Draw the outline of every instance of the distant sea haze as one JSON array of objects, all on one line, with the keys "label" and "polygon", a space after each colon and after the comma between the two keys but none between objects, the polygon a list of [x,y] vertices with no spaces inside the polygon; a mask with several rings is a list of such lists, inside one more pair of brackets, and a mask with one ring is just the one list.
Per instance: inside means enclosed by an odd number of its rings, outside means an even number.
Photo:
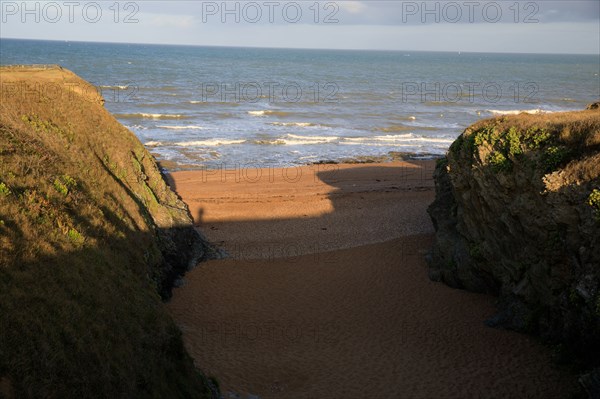
[{"label": "distant sea haze", "polygon": [[160,161],[170,169],[198,169],[206,167],[235,167],[239,165],[283,166],[325,161],[377,158],[396,153],[408,153],[416,157],[443,155],[454,140],[464,129],[478,119],[521,112],[539,113],[581,109],[600,97],[600,69],[596,55],[561,55],[358,51],[234,48],[39,41],[1,39],[1,64],[59,64],[94,84],[106,100],[105,106],[119,121],[132,130]]}]

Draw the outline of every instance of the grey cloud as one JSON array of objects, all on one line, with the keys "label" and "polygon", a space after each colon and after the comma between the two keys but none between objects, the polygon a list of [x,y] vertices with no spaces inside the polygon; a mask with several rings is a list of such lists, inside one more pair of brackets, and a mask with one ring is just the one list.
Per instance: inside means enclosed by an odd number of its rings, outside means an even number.
[{"label": "grey cloud", "polygon": [[[522,0],[492,1],[461,0],[457,1],[405,1],[355,0],[337,1],[320,0],[318,18],[320,24],[327,15],[337,20],[339,25],[417,25],[439,23],[445,24],[492,23],[535,23],[600,21],[600,4],[599,0],[569,1],[539,0],[535,1]],[[177,15],[184,17],[192,17],[201,23],[222,24],[222,18],[226,18],[226,25],[236,24],[234,12],[226,15],[226,10],[238,10],[240,24],[249,23],[248,19],[253,19],[258,8],[262,14],[261,18],[251,23],[264,24],[286,24],[290,22],[282,15],[284,7],[290,7],[290,14],[293,15],[294,8],[292,3],[298,4],[303,13],[300,23],[312,23],[316,15],[313,1],[285,0],[262,0],[248,1],[138,1],[141,11],[151,13]],[[269,11],[273,12],[273,20],[269,21]]]}]

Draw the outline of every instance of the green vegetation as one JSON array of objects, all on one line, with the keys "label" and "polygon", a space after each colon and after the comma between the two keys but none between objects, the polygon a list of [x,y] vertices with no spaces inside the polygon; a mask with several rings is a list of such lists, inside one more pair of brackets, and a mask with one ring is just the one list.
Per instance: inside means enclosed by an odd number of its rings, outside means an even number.
[{"label": "green vegetation", "polygon": [[84,239],[84,238],[76,229],[72,228],[70,229],[69,229],[67,234],[70,240],[75,244],[79,245],[83,243]]},{"label": "green vegetation", "polygon": [[588,205],[592,207],[594,211],[596,217],[600,219],[600,190],[598,189],[594,189],[590,194],[588,198]]},{"label": "green vegetation", "polygon": [[600,190],[598,189],[594,189],[590,194],[588,198],[588,204],[594,208],[596,210],[600,211]]},{"label": "green vegetation", "polygon": [[523,146],[521,142],[521,134],[517,128],[511,127],[507,132],[506,136],[508,143],[508,152],[511,157],[516,157],[523,154]]},{"label": "green vegetation", "polygon": [[76,181],[68,175],[64,175],[60,177],[55,179],[53,184],[56,190],[64,196],[68,196],[70,189],[74,189],[77,185]]},{"label": "green vegetation", "polygon": [[550,172],[555,170],[568,159],[570,153],[565,146],[554,146],[554,145],[546,148],[543,154],[542,161],[545,172]]},{"label": "green vegetation", "polygon": [[445,168],[448,164],[448,159],[447,157],[443,157],[436,160],[436,168]]},{"label": "green vegetation", "polygon": [[64,139],[70,143],[74,142],[73,141],[74,135],[71,129],[63,129],[56,124],[50,120],[45,120],[41,119],[38,115],[34,114],[24,115],[21,118],[21,120],[30,125],[36,132],[40,133],[51,134],[55,134]]},{"label": "green vegetation", "polygon": [[[192,223],[186,213],[175,211],[182,207],[175,194],[168,190],[152,158],[137,139],[104,110],[99,99],[74,93],[67,87],[56,92],[57,99],[35,96],[37,82],[25,71],[18,78],[30,85],[18,95],[5,92],[7,85],[0,85],[0,255],[0,397],[47,398],[209,398],[208,378],[197,371],[184,348],[180,332],[164,309],[160,299],[168,297],[171,268],[175,268],[177,259],[166,257],[169,249],[188,261],[174,242],[161,237],[173,237]],[[51,70],[58,82],[76,82],[82,87],[87,84],[66,70]],[[138,164],[131,163],[131,153],[140,154]],[[146,179],[142,185],[138,180],[142,169]],[[154,220],[168,220],[171,224],[159,224]],[[3,74],[3,82],[11,77]],[[154,203],[151,210],[145,206]]]},{"label": "green vegetation", "polygon": [[5,183],[1,182],[0,183],[0,196],[7,196],[11,194],[11,191]]},{"label": "green vegetation", "polygon": [[546,129],[537,127],[528,128],[525,133],[525,141],[529,150],[533,150],[538,149],[550,140],[552,136]]},{"label": "green vegetation", "polygon": [[483,151],[485,163],[490,165],[494,172],[509,173],[517,163],[530,164],[535,168],[539,164],[544,174],[549,173],[566,164],[572,158],[572,154],[560,140],[561,132],[557,130],[552,131],[545,127],[513,124],[509,125],[507,121],[519,122],[520,115],[511,119],[503,118],[485,121],[467,130],[451,147],[451,151],[465,150],[473,156],[476,150]]},{"label": "green vegetation", "polygon": [[489,154],[486,160],[492,167],[495,172],[509,172],[512,168],[512,162],[501,152],[496,151]]}]

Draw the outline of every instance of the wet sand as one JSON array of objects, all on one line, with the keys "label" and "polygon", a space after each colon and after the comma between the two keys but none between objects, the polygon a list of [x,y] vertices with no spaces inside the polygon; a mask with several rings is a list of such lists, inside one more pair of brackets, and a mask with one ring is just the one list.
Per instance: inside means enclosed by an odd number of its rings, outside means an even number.
[{"label": "wet sand", "polygon": [[434,197],[431,175],[434,163],[424,162],[348,165],[315,165],[298,168],[237,171],[181,172],[172,175],[175,188],[189,206],[203,233],[227,251],[232,258],[203,263],[186,275],[184,287],[175,290],[168,309],[184,333],[185,344],[201,369],[218,380],[222,390],[268,398],[494,398],[509,397],[566,398],[576,385],[574,376],[552,364],[550,351],[529,336],[486,327],[483,322],[494,313],[494,298],[455,289],[429,281],[424,256],[431,245],[433,228],[425,210]]}]

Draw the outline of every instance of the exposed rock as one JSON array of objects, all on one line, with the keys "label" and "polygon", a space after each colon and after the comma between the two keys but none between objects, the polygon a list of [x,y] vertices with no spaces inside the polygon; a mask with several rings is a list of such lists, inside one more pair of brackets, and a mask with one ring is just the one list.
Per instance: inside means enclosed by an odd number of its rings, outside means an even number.
[{"label": "exposed rock", "polygon": [[597,368],[586,374],[580,377],[579,381],[589,396],[590,399],[600,399],[600,368]]},{"label": "exposed rock", "polygon": [[590,110],[599,109],[600,107],[600,101],[589,104],[586,108],[586,110]]},{"label": "exposed rock", "polygon": [[575,362],[588,366],[598,365],[600,361],[600,191],[600,156],[600,113],[594,111],[503,117],[481,121],[470,127],[453,143],[445,160],[439,161],[435,172],[436,198],[428,210],[436,230],[436,242],[428,259],[430,278],[458,288],[499,295],[498,313],[486,322],[491,326],[500,326],[539,334],[545,341],[561,345]]}]

